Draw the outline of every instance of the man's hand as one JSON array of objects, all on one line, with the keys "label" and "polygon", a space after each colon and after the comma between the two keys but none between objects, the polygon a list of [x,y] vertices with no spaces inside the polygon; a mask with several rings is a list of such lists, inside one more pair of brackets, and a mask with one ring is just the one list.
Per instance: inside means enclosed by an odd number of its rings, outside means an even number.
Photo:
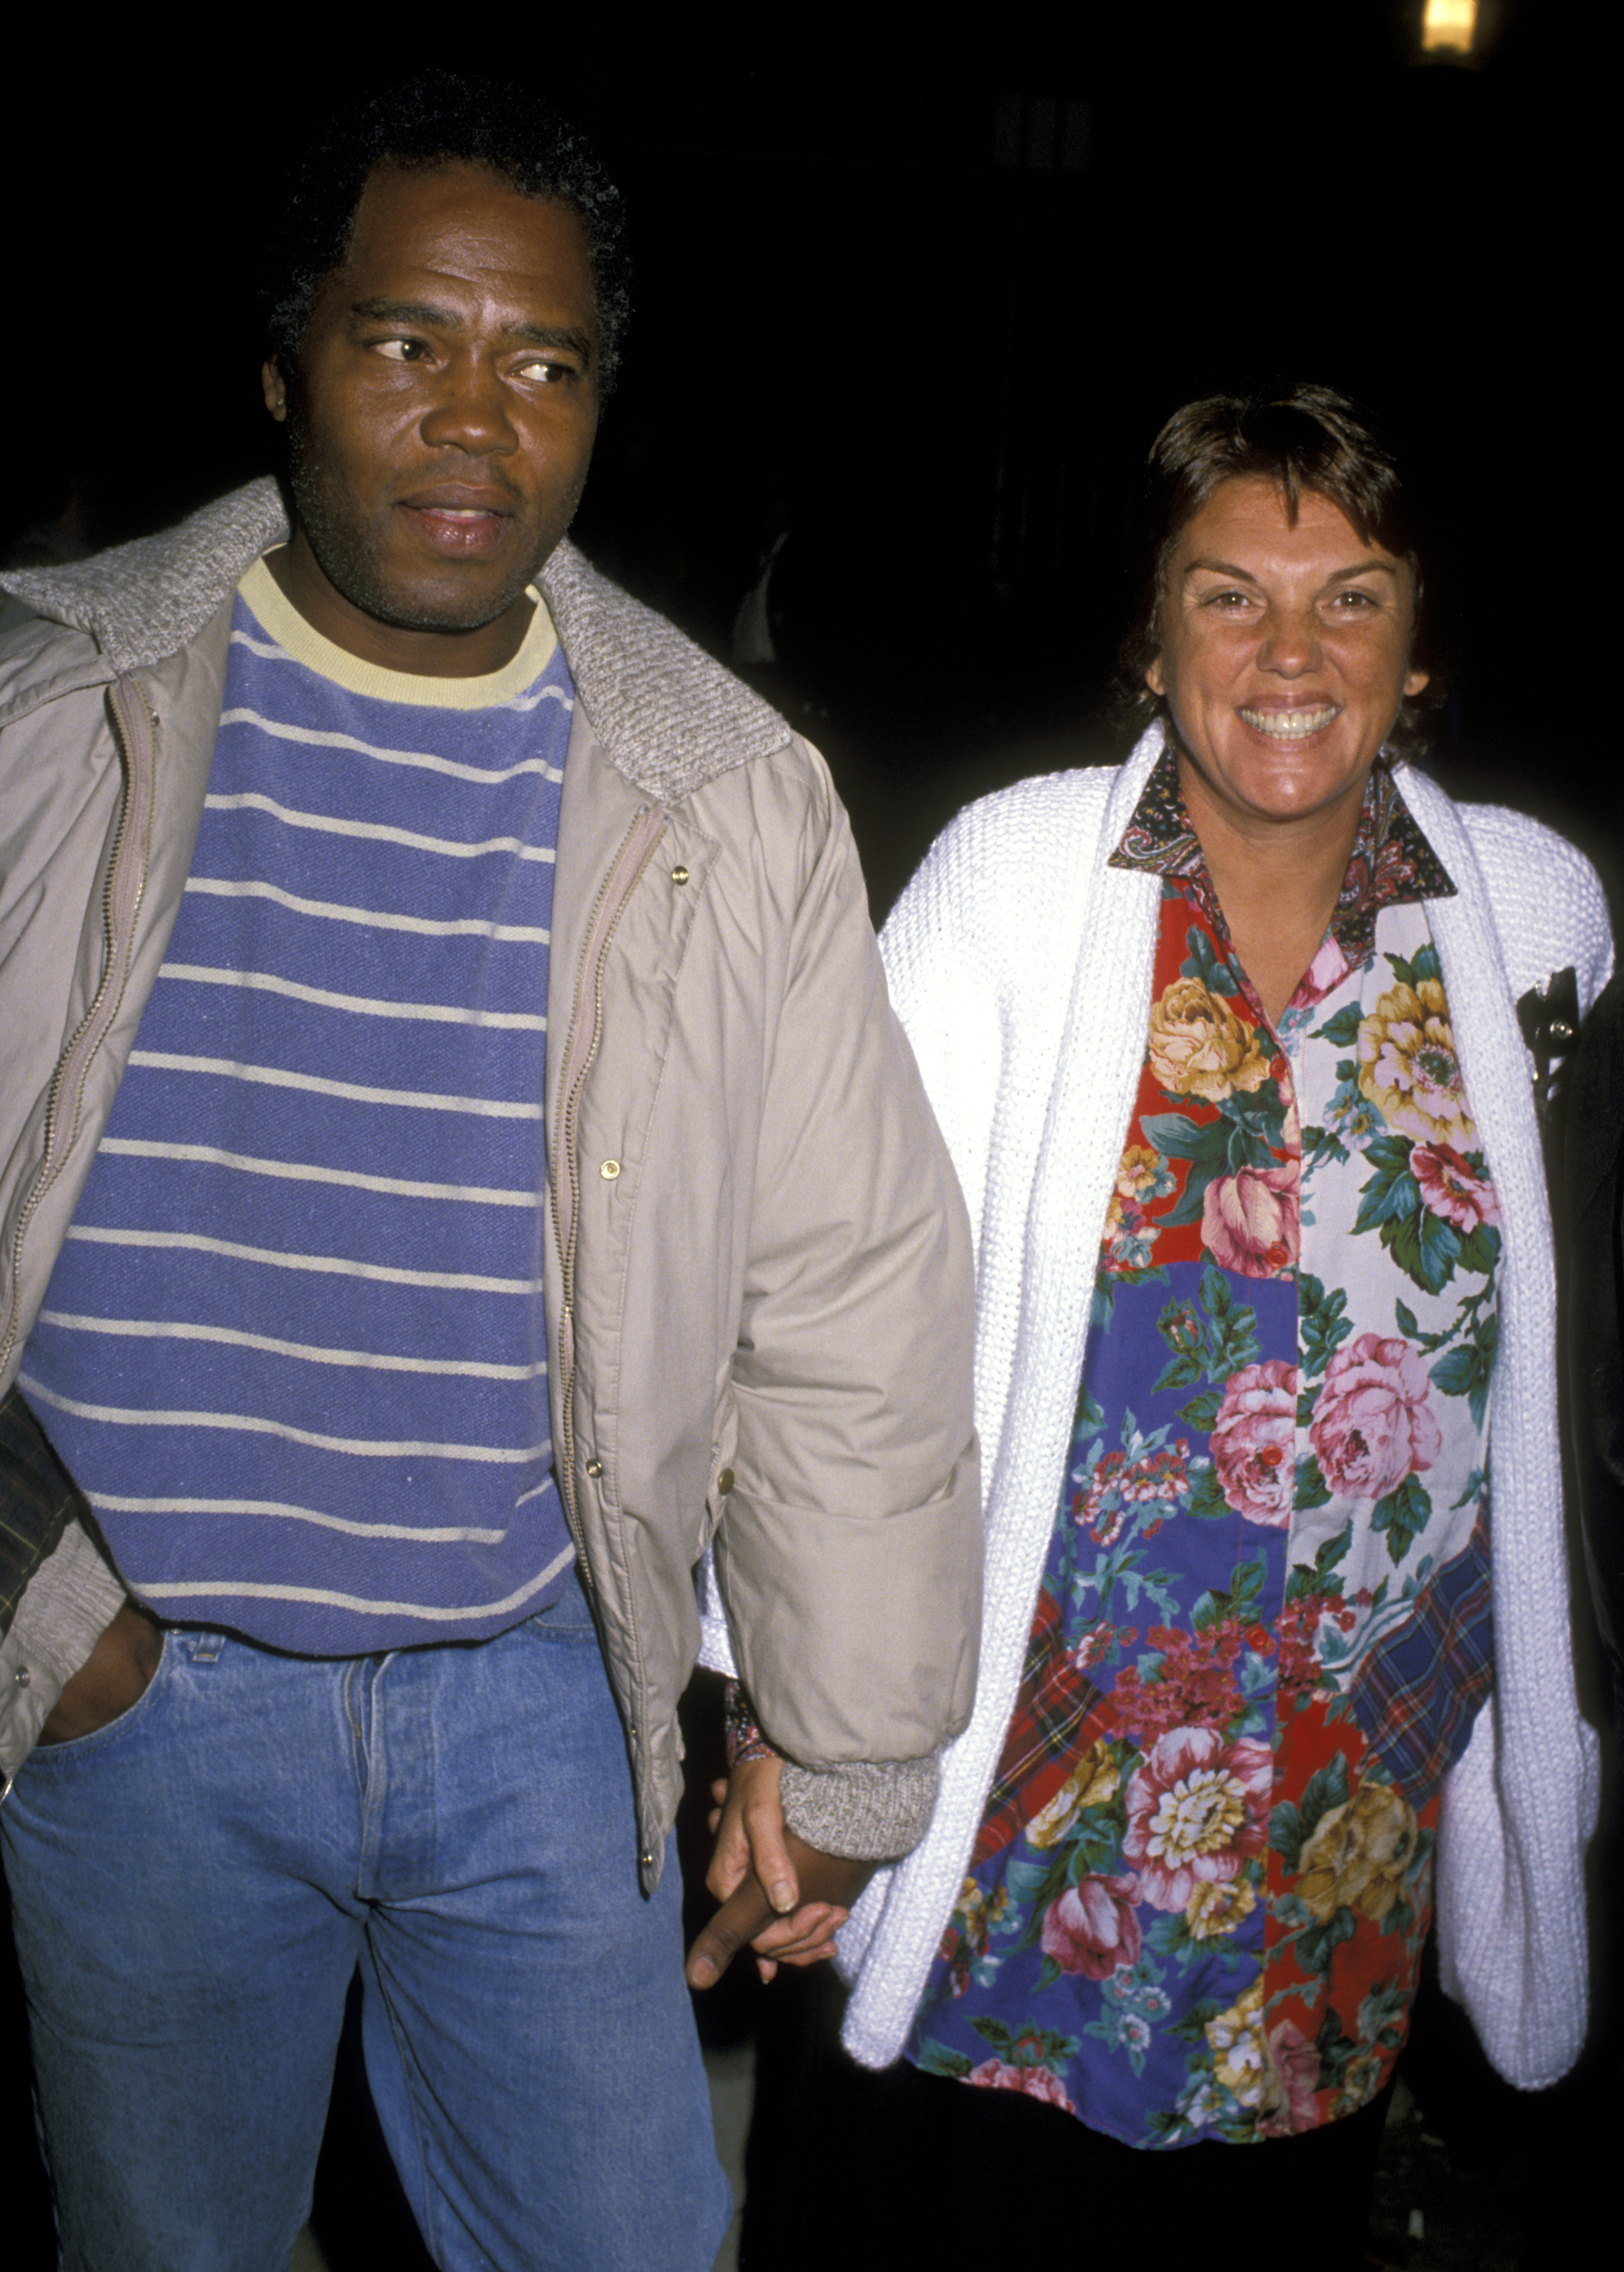
[{"label": "man's hand", "polygon": [[778,1789],[782,1763],[777,1758],[743,1762],[711,1790],[720,1808],[711,1819],[718,1839],[706,1883],[723,1905],[696,1940],[688,1958],[687,1978],[696,1989],[712,1985],[742,1947],[754,1947],[762,1979],[770,1981],[780,1962],[804,1966],[834,1955],[834,1936],[878,1865],[831,1857],[805,1843],[784,1827]]},{"label": "man's hand", "polygon": [[145,1691],[156,1671],[162,1649],[162,1631],[145,1611],[127,1601],[101,1634],[86,1663],[67,1683],[43,1725],[39,1741],[48,1745],[93,1734],[130,1708]]}]

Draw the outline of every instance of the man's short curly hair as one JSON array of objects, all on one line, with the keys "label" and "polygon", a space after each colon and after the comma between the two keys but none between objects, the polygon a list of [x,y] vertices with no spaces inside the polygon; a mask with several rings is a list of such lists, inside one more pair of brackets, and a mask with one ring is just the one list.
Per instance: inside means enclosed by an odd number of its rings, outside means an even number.
[{"label": "man's short curly hair", "polygon": [[1444,690],[1435,661],[1425,652],[1421,638],[1422,577],[1412,500],[1390,450],[1368,415],[1330,388],[1305,383],[1267,394],[1210,396],[1185,405],[1166,422],[1151,448],[1142,502],[1134,613],[1118,657],[1117,686],[1125,715],[1141,723],[1166,707],[1146,686],[1144,675],[1159,653],[1167,565],[1183,528],[1225,480],[1260,477],[1276,483],[1293,526],[1304,493],[1322,497],[1339,508],[1363,542],[1375,542],[1412,568],[1416,631],[1412,648],[1417,664],[1435,673],[1424,695],[1406,698],[1384,745],[1395,755],[1416,756],[1427,744],[1426,713],[1435,707]]},{"label": "man's short curly hair", "polygon": [[296,160],[266,238],[261,280],[261,305],[267,345],[286,377],[292,377],[317,294],[347,253],[356,211],[369,176],[382,163],[415,168],[460,161],[487,166],[523,195],[572,206],[581,216],[589,241],[600,337],[599,391],[610,387],[630,310],[630,263],[622,198],[584,134],[524,86],[431,70],[340,109],[320,128]]}]

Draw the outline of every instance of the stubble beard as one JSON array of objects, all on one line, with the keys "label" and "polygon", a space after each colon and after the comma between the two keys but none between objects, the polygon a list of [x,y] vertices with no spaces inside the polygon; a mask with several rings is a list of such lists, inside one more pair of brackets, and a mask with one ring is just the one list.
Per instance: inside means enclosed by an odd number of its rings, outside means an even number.
[{"label": "stubble beard", "polygon": [[510,579],[496,592],[459,602],[455,594],[436,603],[401,590],[387,579],[361,522],[346,509],[337,482],[329,480],[321,453],[290,400],[287,432],[288,482],[296,521],[324,576],[343,598],[367,615],[391,627],[417,632],[452,633],[479,630],[504,615],[522,595],[536,572],[533,565]]}]

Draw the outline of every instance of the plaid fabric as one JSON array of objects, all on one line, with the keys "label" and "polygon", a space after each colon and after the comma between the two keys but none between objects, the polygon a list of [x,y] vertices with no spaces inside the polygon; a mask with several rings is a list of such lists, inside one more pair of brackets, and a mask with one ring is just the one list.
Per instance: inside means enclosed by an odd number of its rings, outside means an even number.
[{"label": "plaid fabric", "polygon": [[90,1516],[88,1506],[51,1447],[20,1392],[14,1386],[0,1403],[0,1635],[8,1631],[21,1596],[41,1563],[55,1550],[71,1515]]},{"label": "plaid fabric", "polygon": [[970,1865],[976,1868],[1008,1846],[1059,1791],[1082,1753],[1081,1732],[1103,1700],[1102,1694],[1078,1665],[1068,1643],[1055,1596],[1046,1588],[1039,1596],[1018,1695]]},{"label": "plaid fabric", "polygon": [[1434,1791],[1465,1748],[1475,1717],[1494,1684],[1494,1640],[1487,1525],[1481,1513],[1466,1546],[1424,1588],[1413,1614],[1390,1642],[1374,1648],[1354,1672],[1349,1695],[1354,1716],[1366,1736],[1372,1766],[1382,1767],[1401,1790]]}]

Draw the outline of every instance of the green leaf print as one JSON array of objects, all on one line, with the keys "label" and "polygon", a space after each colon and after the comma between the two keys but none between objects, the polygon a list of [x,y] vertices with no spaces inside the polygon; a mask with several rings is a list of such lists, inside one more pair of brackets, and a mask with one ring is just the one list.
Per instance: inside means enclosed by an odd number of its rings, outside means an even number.
[{"label": "green leaf print", "polygon": [[1406,1338],[1414,1341],[1419,1335],[1420,1331],[1418,1319],[1406,1304],[1400,1300],[1395,1300],[1395,1319],[1399,1333]]},{"label": "green leaf print", "polygon": [[1181,968],[1181,976],[1197,978],[1214,994],[1232,998],[1240,993],[1240,983],[1230,964],[1218,956],[1208,936],[1198,926],[1191,925],[1187,931],[1186,942],[1187,958]]},{"label": "green leaf print", "polygon": [[1412,960],[1389,953],[1384,957],[1400,983],[1418,988],[1424,980],[1441,981],[1441,971],[1435,947],[1429,939],[1419,950]]},{"label": "green leaf print", "polygon": [[1084,1431],[1103,1431],[1106,1424],[1105,1415],[1102,1408],[1086,1386],[1083,1385],[1080,1388],[1074,1417],[1073,1435]]},{"label": "green leaf print", "polygon": [[1292,1947],[1298,1960],[1305,1970],[1328,1976],[1336,1947],[1353,1936],[1357,1924],[1351,1908],[1341,1906],[1328,1921],[1315,1920],[1299,1933]]},{"label": "green leaf print", "polygon": [[1459,1267],[1465,1271],[1486,1275],[1493,1271],[1498,1261],[1501,1245],[1501,1236],[1498,1229],[1487,1223],[1479,1223],[1471,1233],[1457,1235],[1459,1245]]},{"label": "green leaf print", "polygon": [[1178,1417],[1189,1427],[1210,1432],[1215,1423],[1222,1402],[1220,1392],[1210,1389],[1178,1409]]},{"label": "green leaf print", "polygon": [[1146,1142],[1168,1157],[1194,1160],[1202,1155],[1203,1145],[1212,1151],[1214,1158],[1221,1156],[1225,1140],[1221,1125],[1211,1123],[1197,1124],[1182,1114],[1144,1115],[1141,1125]]},{"label": "green leaf print", "polygon": [[1406,1476],[1397,1490],[1376,1502],[1371,1516],[1372,1527],[1384,1535],[1389,1558],[1396,1565],[1402,1561],[1413,1543],[1428,1524],[1432,1512],[1430,1496],[1413,1473]]},{"label": "green leaf print", "polygon": [[1329,1503],[1331,1495],[1325,1483],[1315,1454],[1308,1453],[1299,1457],[1296,1462],[1293,1507],[1296,1512],[1308,1511]]},{"label": "green leaf print", "polygon": [[1346,1757],[1339,1752],[1311,1776],[1302,1793],[1300,1808],[1304,1841],[1311,1835],[1326,1812],[1348,1804],[1350,1794]]},{"label": "green leaf print", "polygon": [[1302,1130],[1302,1174],[1305,1180],[1327,1162],[1345,1165],[1351,1156],[1348,1147],[1325,1127],[1309,1125]]},{"label": "green leaf print", "polygon": [[1339,2088],[1345,2073],[1358,2047],[1356,2042],[1347,2035],[1336,2008],[1327,2006],[1316,2034],[1315,2045],[1321,2062],[1317,2089]]},{"label": "green leaf print", "polygon": [[1293,1803],[1283,1800],[1271,1810],[1269,1842],[1271,1849],[1282,1857],[1287,1875],[1296,1875],[1300,1868],[1300,1855],[1305,1835],[1299,1810]]},{"label": "green leaf print", "polygon": [[1355,1219],[1354,1234],[1360,1235],[1414,1214],[1421,1207],[1419,1187],[1409,1169],[1412,1146],[1409,1139],[1389,1135],[1375,1139],[1367,1148],[1364,1158],[1374,1171],[1360,1191],[1360,1204]]},{"label": "green leaf print", "polygon": [[1352,1330],[1352,1321],[1345,1317],[1346,1292],[1339,1287],[1328,1294],[1322,1283],[1310,1273],[1299,1272],[1300,1332],[1305,1378],[1315,1379],[1323,1372],[1334,1353]]},{"label": "green leaf print", "polygon": [[1314,1031],[1310,1038],[1324,1040],[1339,1048],[1352,1048],[1356,1046],[1362,1013],[1359,1003],[1353,1002],[1346,1005],[1324,1024]]},{"label": "green leaf print", "polygon": [[948,2078],[961,2079],[972,2072],[972,2063],[968,2055],[928,2038],[921,2038],[918,2047],[917,2064],[924,2072]]},{"label": "green leaf print", "polygon": [[1226,1517],[1232,1513],[1225,1499],[1213,1463],[1207,1460],[1197,1469],[1192,1461],[1192,1487],[1187,1512],[1195,1519],[1215,1520]]}]

